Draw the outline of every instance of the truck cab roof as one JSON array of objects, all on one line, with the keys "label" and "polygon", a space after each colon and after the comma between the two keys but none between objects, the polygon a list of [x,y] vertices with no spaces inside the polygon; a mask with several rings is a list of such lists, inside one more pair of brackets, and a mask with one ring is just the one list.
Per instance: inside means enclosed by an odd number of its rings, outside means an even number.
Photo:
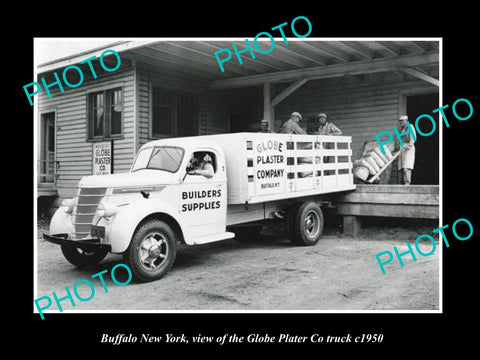
[{"label": "truck cab roof", "polygon": [[165,146],[180,147],[184,148],[187,152],[199,148],[209,148],[217,150],[219,152],[221,152],[221,147],[215,142],[208,139],[208,136],[193,136],[191,137],[182,137],[162,139],[151,141],[143,145],[140,150],[153,147],[160,146]]}]

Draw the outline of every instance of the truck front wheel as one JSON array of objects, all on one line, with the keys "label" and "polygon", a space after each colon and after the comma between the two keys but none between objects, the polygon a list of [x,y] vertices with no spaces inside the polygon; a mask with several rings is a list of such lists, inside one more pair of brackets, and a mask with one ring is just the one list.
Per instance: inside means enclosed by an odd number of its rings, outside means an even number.
[{"label": "truck front wheel", "polygon": [[310,246],[315,245],[318,241],[323,231],[324,223],[323,213],[319,205],[314,202],[304,202],[292,207],[288,214],[288,221],[287,225],[289,238],[292,243],[297,245]]},{"label": "truck front wheel", "polygon": [[162,221],[154,219],[150,219],[141,224],[135,232],[128,248],[124,255],[125,261],[132,271],[133,276],[137,281],[146,282],[159,279],[169,271],[175,262],[177,238],[175,233],[169,225]]}]

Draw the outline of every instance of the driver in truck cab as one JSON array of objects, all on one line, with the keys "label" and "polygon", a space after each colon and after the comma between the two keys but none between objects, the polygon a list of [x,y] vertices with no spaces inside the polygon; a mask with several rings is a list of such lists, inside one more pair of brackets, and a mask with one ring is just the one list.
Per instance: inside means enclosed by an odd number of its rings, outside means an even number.
[{"label": "driver in truck cab", "polygon": [[214,173],[214,168],[212,164],[212,159],[210,155],[206,154],[202,157],[204,158],[200,161],[198,160],[194,153],[189,162],[188,169],[189,167],[188,174],[191,175],[201,175],[207,178],[213,177]]}]

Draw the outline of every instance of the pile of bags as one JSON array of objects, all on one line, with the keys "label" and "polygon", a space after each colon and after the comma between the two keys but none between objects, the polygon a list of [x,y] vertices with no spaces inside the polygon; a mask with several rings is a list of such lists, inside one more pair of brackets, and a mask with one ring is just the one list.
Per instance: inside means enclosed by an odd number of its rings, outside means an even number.
[{"label": "pile of bags", "polygon": [[393,157],[392,153],[393,149],[393,145],[390,150],[388,146],[384,146],[385,153],[384,155],[378,145],[377,141],[371,141],[364,144],[364,150],[360,159],[356,160],[353,164],[353,172],[355,180],[360,180],[360,182],[366,182],[368,178],[377,174]]}]

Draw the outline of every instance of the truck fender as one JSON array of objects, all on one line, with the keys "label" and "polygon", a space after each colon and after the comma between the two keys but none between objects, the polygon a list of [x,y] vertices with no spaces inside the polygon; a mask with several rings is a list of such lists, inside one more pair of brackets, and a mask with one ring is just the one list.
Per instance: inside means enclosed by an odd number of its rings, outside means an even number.
[{"label": "truck fender", "polygon": [[72,220],[72,215],[64,211],[62,206],[56,210],[50,222],[49,229],[49,234],[60,234],[64,233],[68,234],[74,232]]},{"label": "truck fender", "polygon": [[127,249],[133,236],[134,232],[141,221],[150,215],[155,214],[166,214],[173,218],[178,224],[183,234],[183,238],[187,244],[192,245],[193,241],[188,227],[182,219],[177,210],[167,203],[163,201],[155,199],[139,199],[125,206],[120,206],[111,223],[107,225],[107,231],[113,253],[122,253]]}]

